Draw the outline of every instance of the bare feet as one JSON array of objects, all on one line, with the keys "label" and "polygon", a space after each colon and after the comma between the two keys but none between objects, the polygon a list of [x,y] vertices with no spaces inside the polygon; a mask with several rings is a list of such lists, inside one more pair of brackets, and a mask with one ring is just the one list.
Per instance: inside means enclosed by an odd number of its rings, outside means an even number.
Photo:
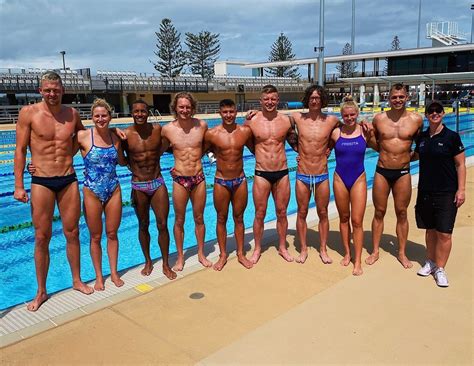
[{"label": "bare feet", "polygon": [[174,270],[172,271],[182,271],[185,263],[184,258],[180,257],[179,256],[175,264],[172,269]]},{"label": "bare feet", "polygon": [[88,295],[92,294],[94,291],[94,289],[90,286],[87,285],[81,281],[73,281],[73,289],[82,293]]},{"label": "bare feet", "polygon": [[300,254],[296,259],[296,262],[301,264],[305,263],[306,260],[308,256],[308,251],[306,250],[302,250]]},{"label": "bare feet", "polygon": [[224,267],[227,262],[227,255],[225,254],[219,256],[219,260],[214,264],[213,269],[217,271],[221,271],[223,267]]},{"label": "bare feet", "polygon": [[120,287],[124,285],[124,281],[119,277],[118,272],[117,274],[111,275],[111,280],[115,285],[116,287]]},{"label": "bare feet", "polygon": [[96,281],[94,285],[94,290],[99,291],[103,291],[105,290],[105,286],[103,278],[96,278]]},{"label": "bare feet", "polygon": [[176,279],[177,275],[168,265],[163,264],[163,273],[167,278],[171,280]]},{"label": "bare feet", "polygon": [[354,266],[352,274],[355,276],[359,276],[363,274],[363,271],[360,263],[358,264],[354,264]]},{"label": "bare feet", "polygon": [[241,254],[242,255],[237,255],[238,261],[241,264],[246,268],[249,269],[253,267],[253,262],[248,259],[247,259],[245,255]]},{"label": "bare feet", "polygon": [[405,269],[407,269],[412,268],[413,264],[411,262],[405,255],[400,254],[399,253],[398,260],[402,265]]},{"label": "bare feet", "polygon": [[319,255],[321,259],[324,264],[331,264],[333,262],[331,258],[329,256],[326,251],[320,251]]},{"label": "bare feet", "polygon": [[254,251],[250,259],[250,261],[254,264],[256,264],[259,260],[261,255],[261,251],[256,249],[254,249]]},{"label": "bare feet", "polygon": [[198,259],[201,264],[205,267],[210,267],[212,266],[212,262],[208,260],[205,256],[206,255],[199,255],[198,253]]},{"label": "bare feet", "polygon": [[366,258],[365,261],[366,264],[371,265],[375,263],[379,258],[379,252],[373,252],[373,253],[369,255],[370,256]]},{"label": "bare feet", "polygon": [[30,301],[30,303],[27,306],[27,310],[33,312],[37,311],[42,304],[47,300],[48,300],[48,295],[45,293],[38,293],[31,303]]},{"label": "bare feet", "polygon": [[287,262],[293,262],[294,260],[294,259],[289,253],[286,248],[280,248],[278,251],[279,255],[284,258]]},{"label": "bare feet", "polygon": [[351,258],[349,254],[347,254],[341,259],[340,264],[344,266],[348,266],[351,260]]},{"label": "bare feet", "polygon": [[154,267],[153,266],[152,262],[150,261],[151,262],[146,262],[144,268],[141,270],[141,274],[144,276],[149,276],[152,272]]}]

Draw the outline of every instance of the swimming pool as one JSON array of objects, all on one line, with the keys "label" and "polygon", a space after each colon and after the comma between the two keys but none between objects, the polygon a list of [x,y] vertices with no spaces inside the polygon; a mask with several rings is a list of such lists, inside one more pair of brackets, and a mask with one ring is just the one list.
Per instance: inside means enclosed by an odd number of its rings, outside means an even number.
[{"label": "swimming pool", "polygon": [[[13,171],[13,159],[15,136],[13,131],[0,132],[0,251],[0,310],[31,300],[36,292],[36,285],[33,255],[34,247],[34,231],[31,225],[30,207],[13,199],[14,180]],[[118,269],[123,270],[143,263],[143,257],[138,239],[137,221],[133,209],[129,206],[130,196],[130,183],[131,175],[127,168],[119,167],[117,171],[121,183],[124,205],[122,223],[119,230],[120,247]],[[48,292],[53,293],[72,286],[70,272],[65,251],[65,242],[59,220],[53,223],[53,237],[50,244],[51,263],[47,283]],[[212,199],[212,186],[215,168],[205,157],[203,161],[207,185],[207,199],[205,211],[206,241],[215,240],[216,215]],[[95,276],[89,252],[89,234],[83,216],[80,223],[81,258],[81,274],[84,281],[91,281]],[[473,155],[474,147],[474,115],[461,115],[460,131],[468,156]],[[292,189],[288,214],[296,213],[296,201],[294,191],[294,184],[296,172],[296,154],[288,146],[287,151]],[[186,218],[184,247],[189,248],[196,245],[191,208],[189,203]],[[247,149],[244,153],[244,169],[248,179],[249,193],[252,189],[254,170],[254,158]],[[371,150],[367,150],[365,164],[369,186],[371,186],[378,154]],[[163,176],[170,191],[172,186],[169,171],[174,161],[172,155],[166,153],[161,160]],[[151,215],[150,232],[152,238],[151,253],[153,259],[160,257],[160,252],[156,241],[157,233],[154,216]],[[248,206],[244,216],[245,227],[251,227],[253,223],[254,211],[252,195],[250,193]],[[73,160],[80,182],[81,191],[84,167],[82,157],[78,154]],[[273,203],[269,202],[266,222],[276,219]],[[334,155],[329,159],[329,170],[331,182],[335,166]],[[171,234],[174,220],[174,212],[171,204],[168,226]],[[454,130],[455,116],[445,116],[445,123]],[[103,259],[104,275],[108,274],[108,260],[105,250]],[[228,233],[233,233],[233,223],[230,214],[228,225]],[[171,235],[170,252],[176,251],[173,235]],[[208,120],[210,127],[220,123],[220,119]],[[412,166],[412,172],[416,174],[419,168],[416,161]],[[25,187],[29,189],[30,179],[26,176]],[[104,237],[101,245],[106,246]]]}]

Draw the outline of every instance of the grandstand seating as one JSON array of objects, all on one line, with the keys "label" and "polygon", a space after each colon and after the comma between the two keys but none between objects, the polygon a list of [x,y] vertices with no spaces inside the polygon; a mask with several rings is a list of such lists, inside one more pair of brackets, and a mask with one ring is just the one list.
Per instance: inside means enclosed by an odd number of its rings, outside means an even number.
[{"label": "grandstand seating", "polygon": [[[90,92],[96,89],[101,90],[105,89],[113,91],[131,91],[174,92],[183,91],[200,92],[219,91],[242,92],[258,92],[265,84],[272,84],[276,86],[283,92],[294,92],[303,91],[306,83],[290,78],[239,76],[215,76],[209,79],[205,79],[197,75],[184,74],[174,78],[162,77],[154,74],[150,75],[128,71],[97,71],[97,75],[92,77],[86,77],[75,70],[57,70],[62,77],[66,91]],[[41,74],[46,70],[40,69],[22,69],[20,73],[0,70],[0,92],[29,92],[38,90]]]}]

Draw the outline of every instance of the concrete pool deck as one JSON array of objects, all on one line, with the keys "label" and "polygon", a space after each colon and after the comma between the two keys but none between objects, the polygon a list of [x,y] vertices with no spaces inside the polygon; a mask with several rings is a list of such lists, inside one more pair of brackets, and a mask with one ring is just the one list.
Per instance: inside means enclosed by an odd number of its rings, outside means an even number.
[{"label": "concrete pool deck", "polygon": [[[329,241],[330,253],[334,260],[333,265],[323,265],[318,257],[318,244],[313,244],[307,262],[303,265],[285,262],[278,256],[275,245],[275,231],[270,224],[266,231],[268,244],[256,268],[245,270],[233,257],[221,273],[208,269],[202,270],[189,259],[183,276],[173,282],[153,280],[141,295],[134,286],[132,298],[121,300],[120,295],[104,307],[90,306],[88,313],[80,312],[69,319],[67,313],[59,323],[34,336],[25,327],[25,339],[0,349],[2,365],[158,364],[431,364],[473,364],[473,272],[472,260],[474,196],[474,166],[468,170],[466,202],[459,210],[453,240],[454,244],[447,270],[451,286],[445,289],[437,287],[432,277],[422,278],[415,275],[424,258],[424,231],[416,229],[413,211],[416,194],[414,190],[409,211],[410,228],[408,254],[414,264],[413,269],[403,270],[396,258],[395,219],[390,201],[381,248],[381,259],[373,266],[364,265],[364,276],[351,277],[351,268],[339,266],[342,251],[336,218],[332,220]],[[369,228],[374,208],[369,205],[365,217],[365,248],[371,249]],[[294,239],[294,220],[292,216],[287,237],[291,253],[295,254]],[[318,243],[316,224],[312,222],[308,234],[310,243]],[[316,213],[311,209],[310,215],[313,219]],[[160,271],[156,264],[155,273]]]}]

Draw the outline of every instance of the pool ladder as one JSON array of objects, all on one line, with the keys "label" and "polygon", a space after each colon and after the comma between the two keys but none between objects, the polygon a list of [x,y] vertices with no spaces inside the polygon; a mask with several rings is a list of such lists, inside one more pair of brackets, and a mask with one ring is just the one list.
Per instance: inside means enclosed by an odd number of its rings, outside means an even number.
[{"label": "pool ladder", "polygon": [[157,108],[153,110],[151,108],[149,112],[152,117],[153,117],[154,121],[151,123],[159,123],[161,119],[162,121],[162,116]]}]

